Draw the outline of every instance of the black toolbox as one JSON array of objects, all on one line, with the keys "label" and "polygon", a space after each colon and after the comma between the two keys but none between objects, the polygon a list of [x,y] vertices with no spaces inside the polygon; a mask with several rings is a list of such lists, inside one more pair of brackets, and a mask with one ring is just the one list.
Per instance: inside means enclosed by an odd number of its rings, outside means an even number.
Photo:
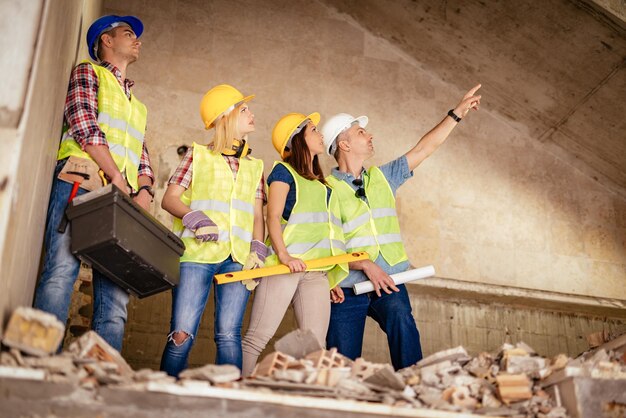
[{"label": "black toolbox", "polygon": [[82,260],[91,265],[133,295],[143,298],[169,289],[179,283],[179,259],[185,248],[183,242],[173,233],[133,201],[131,197],[121,191],[114,185],[110,184],[105,187],[74,198],[67,211],[67,215],[71,222],[71,251]]}]

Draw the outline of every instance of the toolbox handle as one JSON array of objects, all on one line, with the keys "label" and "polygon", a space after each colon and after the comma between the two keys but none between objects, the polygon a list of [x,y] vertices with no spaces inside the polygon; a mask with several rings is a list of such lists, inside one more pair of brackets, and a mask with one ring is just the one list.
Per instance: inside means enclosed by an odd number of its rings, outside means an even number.
[{"label": "toolbox handle", "polygon": [[[131,207],[137,212],[142,215],[150,218],[154,218],[151,214],[142,208],[136,203],[135,203],[131,197],[121,192],[116,194],[114,199],[122,198],[120,199],[126,200],[131,203],[130,207]],[[182,248],[184,251],[185,246],[181,239],[175,234],[160,223],[158,220],[154,219],[157,224],[163,229],[167,232],[167,238],[177,246]]]}]

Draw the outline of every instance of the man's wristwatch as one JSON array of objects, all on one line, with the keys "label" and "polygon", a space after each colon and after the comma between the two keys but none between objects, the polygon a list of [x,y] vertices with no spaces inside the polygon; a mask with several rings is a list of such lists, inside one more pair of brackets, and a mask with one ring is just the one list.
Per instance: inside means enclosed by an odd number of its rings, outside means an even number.
[{"label": "man's wristwatch", "polygon": [[459,122],[463,119],[454,113],[454,109],[450,109],[448,113],[446,114],[449,116],[456,122],[458,123]]},{"label": "man's wristwatch", "polygon": [[155,194],[151,186],[147,185],[143,185],[142,187],[141,185],[137,191],[136,195],[138,195],[142,190],[146,190],[150,195],[153,201]]}]

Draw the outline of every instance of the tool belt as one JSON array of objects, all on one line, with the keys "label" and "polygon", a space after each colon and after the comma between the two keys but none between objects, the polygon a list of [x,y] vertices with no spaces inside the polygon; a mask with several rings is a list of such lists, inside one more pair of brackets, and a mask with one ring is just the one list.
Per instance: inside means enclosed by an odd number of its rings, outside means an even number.
[{"label": "tool belt", "polygon": [[[74,156],[70,156],[61,171],[57,177],[61,180],[72,184],[76,182],[80,182],[80,188],[90,191],[96,190],[101,188],[108,183],[107,182],[102,171],[94,161]],[[71,173],[82,173],[88,175],[87,179],[76,174]]]}]

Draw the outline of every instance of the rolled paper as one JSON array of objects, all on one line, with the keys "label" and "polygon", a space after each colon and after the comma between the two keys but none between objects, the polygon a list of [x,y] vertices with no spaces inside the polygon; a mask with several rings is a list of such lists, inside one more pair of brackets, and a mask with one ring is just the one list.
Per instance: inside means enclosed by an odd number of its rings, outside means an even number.
[{"label": "rolled paper", "polygon": [[[215,275],[214,277],[217,284],[224,284],[248,279],[261,278],[275,275],[291,273],[289,267],[283,264],[249,270],[240,271]],[[327,257],[311,260],[304,260],[306,266],[306,270],[315,269],[339,264],[368,259],[369,255],[365,252],[355,252],[351,253]]]},{"label": "rolled paper", "polygon": [[[405,283],[422,279],[436,275],[435,272],[434,266],[430,265],[418,268],[395,274],[390,276],[396,285],[404,284]],[[358,295],[374,291],[374,287],[371,281],[367,280],[353,285],[354,294]]]}]

